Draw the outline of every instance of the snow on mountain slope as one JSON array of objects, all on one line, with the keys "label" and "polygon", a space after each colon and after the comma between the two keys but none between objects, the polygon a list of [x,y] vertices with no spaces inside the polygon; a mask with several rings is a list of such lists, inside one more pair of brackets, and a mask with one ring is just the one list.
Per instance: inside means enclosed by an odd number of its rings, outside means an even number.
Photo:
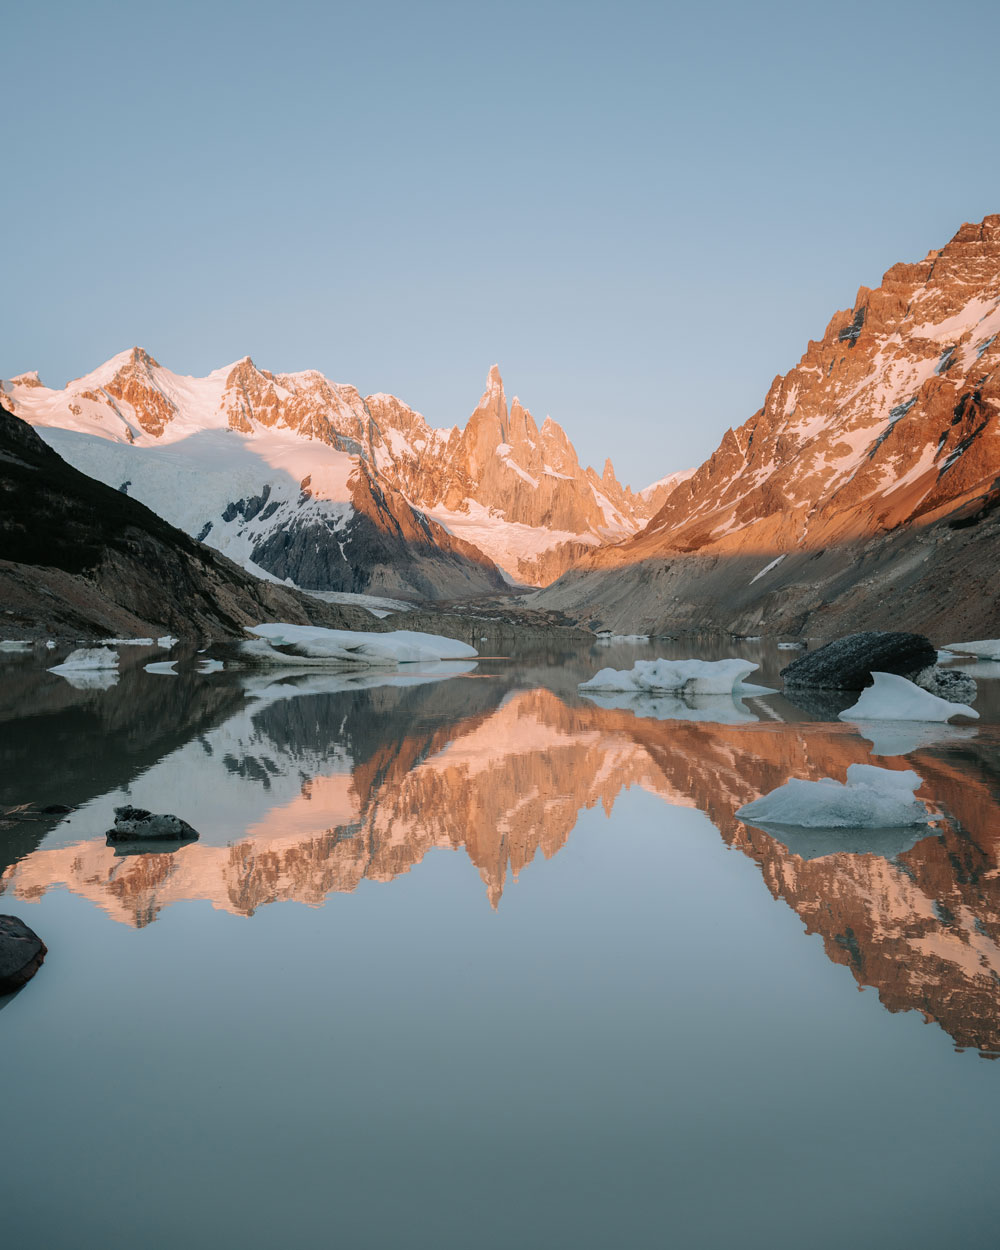
[{"label": "snow on mountain slope", "polygon": [[602,475],[582,467],[562,429],[548,418],[540,428],[515,397],[509,409],[498,368],[492,367],[484,394],[465,428],[435,429],[396,397],[376,393],[364,399],[354,387],[332,383],[316,371],[277,375],[257,368],[249,357],[197,379],[175,374],[135,347],[60,390],[48,389],[35,374],[23,374],[2,385],[17,414],[34,425],[78,467],[109,484],[122,488],[183,528],[247,566],[316,590],[412,592],[431,597],[454,597],[500,587],[499,565],[509,580],[538,584],[553,579],[584,552],[634,533],[664,499],[663,482],[638,495],[618,483],[609,460]]},{"label": "snow on mountain slope", "polygon": [[902,612],[917,613],[925,628],[941,620],[949,597],[934,575],[945,567],[965,579],[961,604],[951,603],[974,628],[995,628],[997,594],[981,583],[997,561],[989,542],[1000,503],[1000,214],[962,227],[947,245],[916,263],[893,265],[876,290],[860,287],[852,308],[835,313],[821,340],[810,342],[798,365],[773,381],[762,408],[740,427],[727,431],[715,453],[687,480],[675,485],[644,531],[622,543],[596,552],[538,598],[538,605],[591,612],[599,605],[616,605],[598,618],[611,628],[653,630],[683,621],[757,632],[763,627],[801,630],[810,612],[843,619],[847,628],[890,628]]},{"label": "snow on mountain slope", "polygon": [[415,509],[376,469],[383,443],[357,390],[333,385],[317,373],[274,375],[258,370],[248,358],[198,379],[173,374],[138,347],[114,358],[61,391],[43,387],[35,375],[23,375],[3,385],[18,414],[37,427],[51,445],[84,472],[135,497],[167,519],[252,570],[308,588],[356,593],[373,589],[436,599],[499,589],[504,581],[491,561]]}]

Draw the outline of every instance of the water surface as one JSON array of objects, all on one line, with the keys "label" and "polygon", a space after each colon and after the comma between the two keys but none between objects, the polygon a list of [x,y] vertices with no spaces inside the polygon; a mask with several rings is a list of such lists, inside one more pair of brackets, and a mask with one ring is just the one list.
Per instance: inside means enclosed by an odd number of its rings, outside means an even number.
[{"label": "water surface", "polygon": [[[834,716],[849,699],[769,697],[666,708],[605,707],[575,691],[600,666],[692,651],[666,645],[536,655],[353,685],[316,673],[298,678],[146,674],[147,655],[123,653],[122,680],[109,690],[77,690],[43,671],[37,657],[2,657],[0,808],[65,802],[71,813],[0,828],[0,909],[21,915],[50,945],[45,967],[22,992],[0,1003],[7,1150],[0,1185],[5,1232],[19,1246],[512,1246],[995,1246],[1000,1030],[1000,733],[995,679],[980,682],[983,722],[873,740]],[[854,761],[915,768],[941,819],[896,839],[782,841],[735,819],[738,807],[792,777],[842,776]],[[173,854],[120,855],[104,844],[115,806],[126,802],[183,815],[203,837]],[[748,653],[771,685],[790,653],[729,643],[703,647],[703,656]]]}]

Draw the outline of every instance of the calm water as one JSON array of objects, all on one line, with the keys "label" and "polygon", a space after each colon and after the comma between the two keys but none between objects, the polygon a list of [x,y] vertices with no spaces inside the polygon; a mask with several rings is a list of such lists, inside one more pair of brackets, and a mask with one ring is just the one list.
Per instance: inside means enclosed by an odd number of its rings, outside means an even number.
[{"label": "calm water", "polygon": [[[50,946],[44,968],[20,994],[0,1001],[0,1047],[4,1068],[0,1205],[5,1244],[24,1248],[285,1246],[402,1247],[995,1247],[1000,1239],[1000,880],[1000,681],[979,665],[981,723],[872,742],[833,718],[847,699],[771,697],[659,708],[666,720],[580,698],[575,685],[603,665],[692,650],[648,647],[492,661],[348,688],[340,679],[145,674],[149,654],[123,652],[123,678],[110,690],[79,690],[43,672],[39,657],[0,657],[0,805],[69,803],[71,815],[0,827],[0,910],[21,915]],[[935,827],[866,844],[789,836],[791,847],[735,819],[737,807],[793,777],[841,777],[852,761],[916,768],[942,817]],[[115,855],[102,836],[123,801],[184,816],[202,840],[173,854]],[[771,683],[790,653],[727,643],[702,655],[748,654]]]}]

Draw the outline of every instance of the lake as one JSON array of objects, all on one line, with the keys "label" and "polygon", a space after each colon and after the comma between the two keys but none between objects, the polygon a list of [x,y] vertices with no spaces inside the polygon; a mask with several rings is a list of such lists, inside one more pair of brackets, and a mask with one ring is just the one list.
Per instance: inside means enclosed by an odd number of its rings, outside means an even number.
[{"label": "lake", "polygon": [[[8,816],[0,830],[0,911],[20,915],[50,947],[44,967],[19,994],[0,999],[3,1099],[2,1230],[10,1247],[695,1247],[995,1248],[1000,1210],[1000,734],[1000,665],[975,664],[982,721],[865,736],[835,715],[854,698],[804,692],[636,709],[584,698],[575,687],[602,666],[630,667],[635,658],[746,655],[767,686],[796,654],[765,643],[710,642],[559,650],[367,677],[195,672],[182,651],[179,677],[144,672],[156,653],[123,647],[121,680],[109,689],[74,689],[37,654],[0,656],[0,809],[63,803],[71,812],[31,821]],[[735,810],[791,778],[843,777],[851,762],[917,770],[937,822],[890,835],[772,835],[738,821]],[[183,816],[202,838],[172,853],[117,854],[103,836],[123,802]]]}]

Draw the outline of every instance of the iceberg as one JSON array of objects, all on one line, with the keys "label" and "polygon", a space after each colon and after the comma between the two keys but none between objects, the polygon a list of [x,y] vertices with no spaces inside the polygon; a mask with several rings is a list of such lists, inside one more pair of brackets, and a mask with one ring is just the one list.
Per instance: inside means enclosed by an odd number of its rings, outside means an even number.
[{"label": "iceberg", "polygon": [[928,692],[902,676],[880,672],[872,672],[873,685],[862,692],[857,702],[838,714],[841,720],[866,720],[946,722],[952,717],[959,714],[978,719],[980,714],[968,704],[951,702]]},{"label": "iceberg", "polygon": [[766,688],[747,685],[741,680],[760,666],[755,663],[737,658],[715,661],[657,659],[637,662],[631,670],[602,669],[590,680],[579,684],[578,689],[585,692],[668,693],[683,693],[687,695],[731,695],[735,693],[771,693]]},{"label": "iceberg", "polygon": [[596,692],[584,694],[588,700],[603,709],[629,711],[639,719],[679,720],[726,724],[756,723],[759,718],[747,708],[734,693],[731,697],[706,695],[696,696],[631,692]]},{"label": "iceberg", "polygon": [[178,661],[160,661],[146,664],[144,667],[144,671],[154,674],[177,676],[175,665]]},{"label": "iceberg", "polygon": [[982,640],[960,643],[946,644],[942,650],[950,653],[969,654],[988,660],[1000,660],[1000,639],[996,640]]},{"label": "iceberg", "polygon": [[241,649],[244,655],[258,663],[312,667],[317,665],[391,667],[403,663],[417,663],[478,657],[478,651],[470,645],[446,637],[415,631],[402,630],[383,633],[341,630],[286,624],[264,624],[247,630],[257,638],[244,644]]},{"label": "iceberg", "polygon": [[119,658],[117,652],[108,648],[81,648],[73,651],[61,664],[52,667],[47,671],[55,673],[64,678],[76,689],[107,689],[117,684],[119,678],[118,669]]},{"label": "iceberg", "polygon": [[898,771],[862,764],[848,766],[846,782],[842,784],[830,778],[811,781],[793,778],[782,786],[737,810],[736,818],[756,825],[762,822],[808,828],[895,828],[929,824],[935,819],[925,804],[913,796],[922,781],[913,770]]},{"label": "iceberg", "polygon": [[74,650],[61,664],[51,667],[48,671],[63,675],[71,671],[114,670],[118,668],[119,658],[117,652],[109,648],[103,647],[95,648],[81,648]]}]

